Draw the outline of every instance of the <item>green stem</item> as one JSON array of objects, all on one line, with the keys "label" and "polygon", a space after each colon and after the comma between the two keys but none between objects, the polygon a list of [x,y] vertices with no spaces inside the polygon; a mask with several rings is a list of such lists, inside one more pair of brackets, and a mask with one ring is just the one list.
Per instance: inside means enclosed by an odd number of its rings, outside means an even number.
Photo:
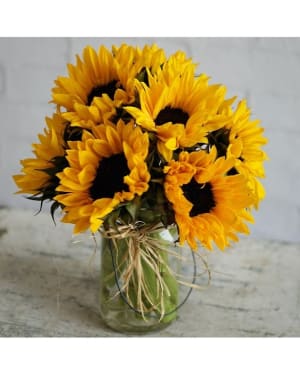
[{"label": "green stem", "polygon": [[[157,319],[164,323],[170,322],[176,318],[177,314],[176,309],[178,305],[178,282],[172,272],[169,264],[170,260],[170,256],[165,249],[167,244],[171,244],[171,241],[161,240],[160,234],[153,234],[153,238],[160,240],[164,249],[155,249],[156,254],[148,254],[148,258],[141,258],[141,263],[144,282],[144,289],[142,292],[142,303],[145,307],[147,311],[144,315],[146,320],[150,310],[151,312],[157,315]],[[104,288],[110,289],[116,283],[114,267],[112,261],[111,252],[112,250],[116,265],[118,277],[128,266],[128,262],[123,260],[127,258],[128,247],[126,239],[117,240],[118,249],[115,248],[111,240],[103,239],[103,249],[104,253],[102,257],[103,264],[102,269],[104,275],[102,275],[102,281]],[[138,300],[137,276],[136,271],[133,277],[129,284],[128,295],[128,302],[134,309],[139,311]],[[122,304],[127,308],[122,296],[119,294],[115,296],[110,296],[110,298],[119,299],[119,308]],[[159,285],[157,271],[159,269],[162,280],[163,286]],[[142,314],[136,312],[136,319],[143,319]],[[157,262],[158,269],[153,269],[153,262]],[[114,292],[118,292],[118,287],[116,287]]]}]

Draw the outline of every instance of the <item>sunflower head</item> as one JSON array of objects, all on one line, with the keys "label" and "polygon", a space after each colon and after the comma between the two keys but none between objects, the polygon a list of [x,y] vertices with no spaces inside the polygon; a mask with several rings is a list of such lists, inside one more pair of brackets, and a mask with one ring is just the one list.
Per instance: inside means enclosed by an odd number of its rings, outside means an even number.
[{"label": "sunflower head", "polygon": [[[180,148],[190,148],[202,143],[206,143],[208,132],[221,127],[224,122],[224,117],[219,114],[218,110],[224,99],[225,89],[218,85],[208,86],[208,78],[204,75],[194,78],[194,66],[185,62],[181,72],[177,64],[175,69],[172,64],[156,76],[149,75],[149,85],[135,80],[136,87],[139,97],[140,106],[125,106],[126,111],[131,115],[140,126],[149,131],[156,133],[158,141],[157,144],[158,150],[166,161],[170,161],[173,155],[173,151]],[[173,79],[167,79],[170,75]],[[170,82],[166,85],[166,80]]]},{"label": "sunflower head", "polygon": [[239,174],[243,174],[248,179],[248,183],[254,194],[255,198],[254,207],[258,208],[259,203],[265,196],[264,188],[258,179],[265,177],[263,162],[268,159],[267,154],[260,148],[267,143],[267,139],[263,135],[264,130],[259,124],[259,120],[250,120],[250,112],[245,100],[238,103],[235,111],[231,110],[230,100],[223,104],[221,111],[227,114],[227,122],[220,128],[208,134],[208,142],[210,146],[215,146],[219,157],[235,158],[235,162],[228,174],[232,175]]},{"label": "sunflower head", "polygon": [[212,248],[212,240],[221,250],[229,245],[229,239],[237,240],[236,232],[248,233],[248,229],[243,220],[254,220],[247,210],[254,201],[246,179],[243,175],[228,176],[227,172],[234,166],[234,158],[227,159],[223,157],[216,159],[216,150],[209,154],[203,151],[189,153],[183,151],[179,156],[178,161],[171,161],[165,168],[166,177],[164,185],[166,197],[172,205],[175,215],[175,219],[179,229],[181,243],[187,241],[194,250],[197,246],[197,239],[208,249]]},{"label": "sunflower head", "polygon": [[160,69],[162,65],[164,65],[167,60],[164,51],[155,44],[151,45],[152,46],[146,45],[142,48],[144,49],[136,48],[137,55],[136,64],[137,70],[136,75],[136,79],[147,84],[148,86],[149,80],[149,75],[156,74]]},{"label": "sunflower head", "polygon": [[[58,185],[59,181],[56,174],[64,169],[68,164],[65,155],[66,142],[72,139],[75,135],[68,132],[68,125],[60,115],[54,114],[53,118],[46,118],[47,127],[43,129],[45,133],[37,135],[40,142],[32,145],[35,157],[21,160],[22,170],[22,174],[13,176],[15,182],[19,189],[17,193],[30,194],[27,198],[33,200],[40,201],[42,205],[45,200],[53,200],[56,194],[55,190]],[[54,202],[51,209],[52,217],[55,210],[59,206]]]},{"label": "sunflower head", "polygon": [[[131,104],[135,99],[134,79],[137,72],[135,61],[137,53],[134,48],[124,45],[118,50],[114,49],[114,54],[102,45],[96,52],[92,47],[88,46],[83,50],[82,57],[77,56],[76,65],[68,64],[68,77],[59,76],[55,81],[55,86],[52,90],[52,102],[56,104],[59,111],[64,107],[64,117],[73,124],[74,122],[78,125],[90,128],[94,123],[98,124],[103,122],[103,118],[108,116],[108,111],[112,116],[114,113],[114,107],[118,108],[122,104]],[[108,105],[110,110],[106,111]],[[94,101],[98,101],[97,105]]]},{"label": "sunflower head", "polygon": [[108,125],[101,125],[94,128],[92,132],[85,132],[81,141],[72,143],[70,148],[67,152],[67,158],[69,166],[57,175],[60,180],[60,184],[56,189],[59,194],[54,198],[64,206],[65,215],[62,221],[75,224],[74,232],[80,232],[90,228],[93,233],[100,228],[108,214],[147,191],[150,175],[145,160],[147,156],[149,143],[148,136],[132,123],[125,124],[121,119],[116,126]]}]

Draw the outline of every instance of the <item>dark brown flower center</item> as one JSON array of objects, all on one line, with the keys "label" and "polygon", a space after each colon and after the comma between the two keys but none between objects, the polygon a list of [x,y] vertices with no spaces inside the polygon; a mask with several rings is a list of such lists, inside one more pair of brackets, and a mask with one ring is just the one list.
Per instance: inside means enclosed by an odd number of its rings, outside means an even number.
[{"label": "dark brown flower center", "polygon": [[216,206],[215,202],[211,184],[209,182],[204,184],[200,184],[196,182],[197,181],[193,178],[188,184],[182,185],[183,195],[184,193],[185,198],[193,204],[193,206],[190,212],[190,218],[201,214],[208,213]]},{"label": "dark brown flower center", "polygon": [[100,97],[104,94],[107,94],[113,101],[115,92],[118,88],[121,88],[119,81],[115,80],[113,80],[108,83],[104,85],[101,85],[94,87],[88,95],[87,98],[87,105],[91,105],[92,101],[93,101],[94,97]]},{"label": "dark brown flower center", "polygon": [[124,153],[119,153],[107,158],[103,158],[100,162],[97,171],[96,176],[92,185],[89,190],[90,195],[93,200],[96,200],[102,198],[113,198],[115,192],[128,191],[128,187],[123,181],[124,177],[130,173]]},{"label": "dark brown flower center", "polygon": [[181,109],[182,108],[173,108],[170,106],[166,106],[165,108],[161,110],[155,120],[155,124],[158,125],[162,125],[168,122],[184,124],[184,126],[187,122],[189,118],[189,114]]}]

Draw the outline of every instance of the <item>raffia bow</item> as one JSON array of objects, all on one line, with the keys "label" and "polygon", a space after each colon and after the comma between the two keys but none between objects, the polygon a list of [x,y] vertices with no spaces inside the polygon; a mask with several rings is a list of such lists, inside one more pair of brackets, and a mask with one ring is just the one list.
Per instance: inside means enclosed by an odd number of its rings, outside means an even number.
[{"label": "raffia bow", "polygon": [[[196,284],[196,278],[201,276],[201,274],[197,275],[196,256],[199,258],[204,266],[204,271],[208,277],[207,286],[210,284],[211,274],[209,267],[205,259],[199,254],[191,250],[194,268],[193,275],[188,275],[193,278],[192,282],[186,281],[182,274],[170,266],[170,258],[177,259],[179,263],[186,260],[179,252],[170,248],[170,240],[162,239],[161,232],[166,228],[161,224],[147,225],[142,222],[137,222],[134,224],[120,224],[114,227],[102,228],[100,231],[104,239],[112,240],[109,247],[114,267],[118,290],[116,295],[121,294],[123,299],[129,306],[133,310],[141,315],[146,321],[146,315],[152,312],[160,315],[160,320],[169,315],[174,314],[177,309],[184,304],[193,289],[202,289],[206,286],[201,286]],[[179,284],[189,288],[187,295],[181,303],[179,303]]]},{"label": "raffia bow", "polygon": [[171,255],[178,258],[181,256],[168,248],[170,242],[163,239],[159,235],[164,228],[161,224],[152,225],[148,225],[138,222],[138,223],[126,225],[119,225],[114,228],[111,227],[101,230],[102,236],[106,239],[110,239],[112,244],[111,252],[117,279],[121,280],[118,286],[119,291],[126,300],[133,310],[141,314],[145,320],[145,314],[153,312],[159,313],[161,320],[170,310],[176,310],[178,302],[178,283],[174,272],[169,265],[168,259]]}]

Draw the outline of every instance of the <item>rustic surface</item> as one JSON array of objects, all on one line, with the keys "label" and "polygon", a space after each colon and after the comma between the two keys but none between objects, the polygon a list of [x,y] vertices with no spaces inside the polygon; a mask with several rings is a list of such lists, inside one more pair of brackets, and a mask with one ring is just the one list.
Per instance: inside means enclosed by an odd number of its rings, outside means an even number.
[{"label": "rustic surface", "polygon": [[[58,223],[56,228],[47,212],[34,216],[31,211],[11,210],[3,208],[0,211],[0,336],[21,337],[73,337],[122,336],[106,328],[98,314],[97,299],[97,288],[99,251],[94,252],[94,242],[85,236],[75,238],[82,241],[75,243],[71,236],[72,226]],[[200,291],[193,291],[188,301],[180,311],[178,320],[163,331],[147,336],[180,337],[229,337],[300,336],[300,244],[292,244],[250,239],[243,239],[225,254],[214,252],[208,258],[212,274],[210,287]]]}]

